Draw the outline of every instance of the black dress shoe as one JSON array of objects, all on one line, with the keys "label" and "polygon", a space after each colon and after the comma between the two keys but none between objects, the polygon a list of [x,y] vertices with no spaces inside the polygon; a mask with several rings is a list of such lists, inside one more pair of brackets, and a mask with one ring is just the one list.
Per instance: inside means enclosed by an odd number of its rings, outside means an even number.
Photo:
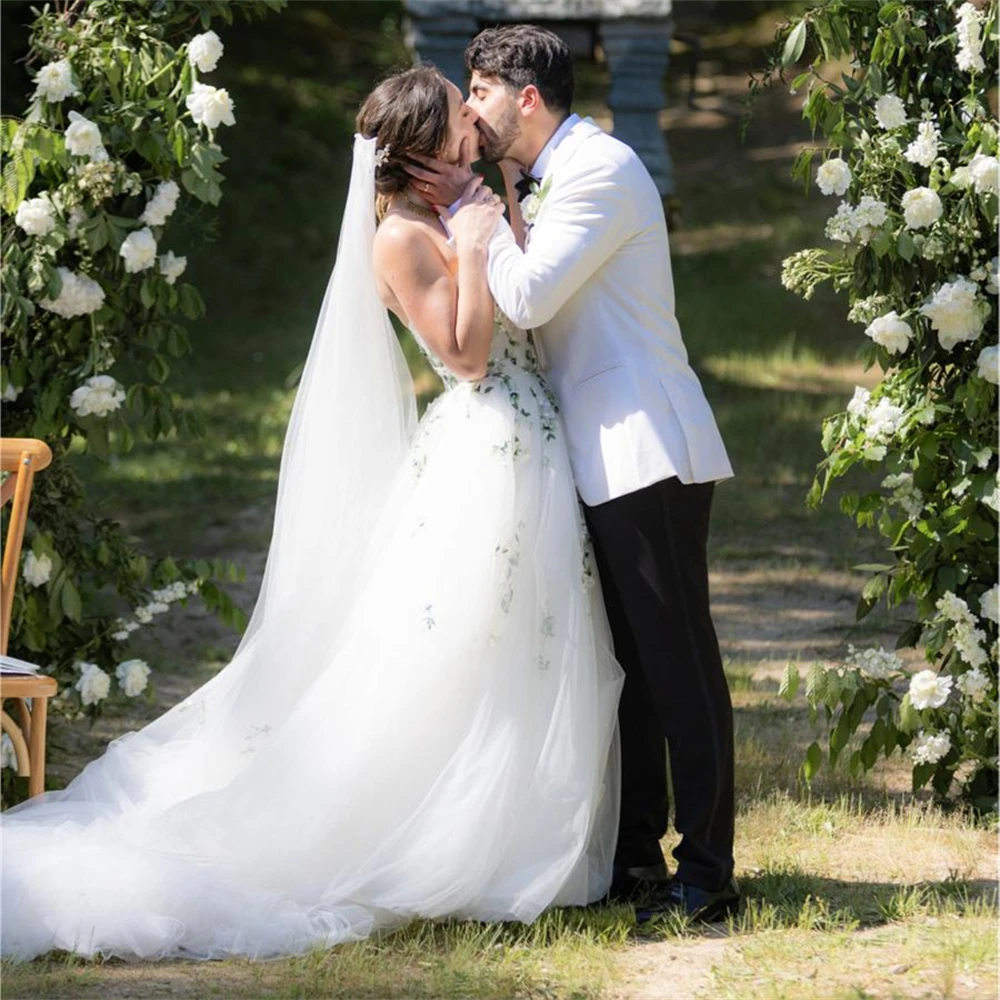
[{"label": "black dress shoe", "polygon": [[613,903],[620,902],[635,902],[653,898],[663,891],[669,883],[670,877],[666,864],[662,862],[654,865],[630,867],[614,864],[612,882],[605,901]]},{"label": "black dress shoe", "polygon": [[636,908],[637,921],[642,924],[655,916],[673,913],[683,914],[693,920],[708,922],[721,921],[740,912],[741,896],[736,879],[731,877],[721,889],[713,892],[681,881],[675,875],[657,895],[647,903]]}]

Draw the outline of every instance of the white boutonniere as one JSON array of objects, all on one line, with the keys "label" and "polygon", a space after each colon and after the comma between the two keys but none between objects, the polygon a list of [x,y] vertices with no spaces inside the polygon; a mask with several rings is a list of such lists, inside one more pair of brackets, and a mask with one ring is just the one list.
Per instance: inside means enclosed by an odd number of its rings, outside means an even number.
[{"label": "white boutonniere", "polygon": [[520,203],[520,210],[524,221],[527,226],[533,225],[540,212],[551,185],[551,175],[544,180],[540,187],[536,182],[531,185],[530,192]]}]

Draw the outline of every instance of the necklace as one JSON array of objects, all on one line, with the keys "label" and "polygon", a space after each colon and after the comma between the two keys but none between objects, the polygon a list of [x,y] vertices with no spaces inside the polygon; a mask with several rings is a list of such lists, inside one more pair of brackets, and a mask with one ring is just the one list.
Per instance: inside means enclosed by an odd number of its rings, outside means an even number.
[{"label": "necklace", "polygon": [[440,217],[437,212],[430,208],[414,201],[404,192],[402,197],[405,204],[410,210],[419,215],[436,220]]}]

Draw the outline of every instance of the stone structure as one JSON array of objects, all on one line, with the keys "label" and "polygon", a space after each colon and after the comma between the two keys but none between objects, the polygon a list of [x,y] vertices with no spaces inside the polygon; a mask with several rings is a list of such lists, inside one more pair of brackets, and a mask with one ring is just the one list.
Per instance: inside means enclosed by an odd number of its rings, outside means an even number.
[{"label": "stone structure", "polygon": [[483,27],[500,23],[527,22],[543,25],[561,35],[576,55],[592,57],[596,43],[602,45],[612,78],[607,102],[614,116],[614,133],[640,155],[665,200],[674,194],[672,163],[665,138],[658,124],[658,113],[665,104],[663,80],[669,61],[669,47],[673,29],[672,0],[403,0],[409,17],[408,41],[418,58],[436,64],[447,77],[462,86],[465,79],[463,53],[468,40]]}]

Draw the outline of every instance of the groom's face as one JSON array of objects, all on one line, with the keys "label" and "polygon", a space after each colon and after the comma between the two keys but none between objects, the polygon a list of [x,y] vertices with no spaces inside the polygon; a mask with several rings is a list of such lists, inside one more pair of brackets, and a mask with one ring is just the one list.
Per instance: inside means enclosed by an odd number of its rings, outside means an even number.
[{"label": "groom's face", "polygon": [[516,93],[500,81],[494,78],[480,76],[479,72],[473,72],[470,84],[470,93],[467,103],[479,116],[478,127],[481,138],[480,147],[482,157],[489,162],[496,162],[508,156],[512,145],[521,136],[521,125]]}]

